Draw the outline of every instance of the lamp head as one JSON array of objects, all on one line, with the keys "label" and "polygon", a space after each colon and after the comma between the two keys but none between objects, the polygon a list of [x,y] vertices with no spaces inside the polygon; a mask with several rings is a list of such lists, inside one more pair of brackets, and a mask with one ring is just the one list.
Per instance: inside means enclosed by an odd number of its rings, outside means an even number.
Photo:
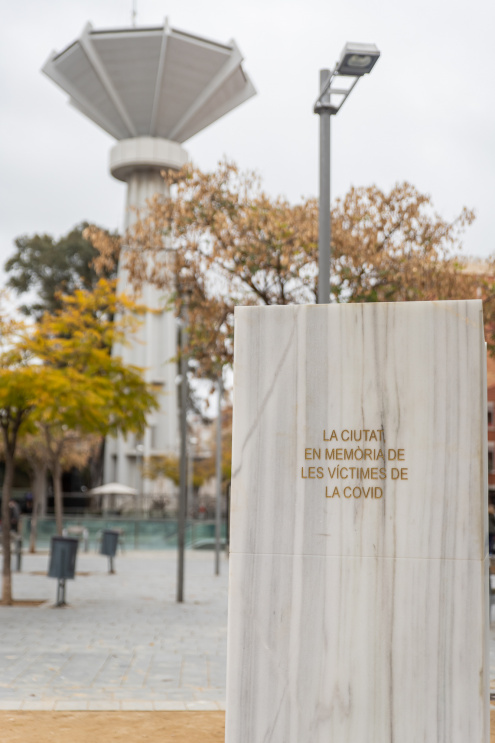
[{"label": "lamp head", "polygon": [[370,72],[380,55],[378,48],[374,44],[352,43],[347,43],[343,50],[335,71],[339,75],[343,75],[359,77]]}]

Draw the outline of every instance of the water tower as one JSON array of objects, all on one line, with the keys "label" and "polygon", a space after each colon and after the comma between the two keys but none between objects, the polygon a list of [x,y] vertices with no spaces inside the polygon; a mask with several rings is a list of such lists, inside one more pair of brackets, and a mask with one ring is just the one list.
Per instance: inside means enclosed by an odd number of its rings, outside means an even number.
[{"label": "water tower", "polygon": [[[143,207],[148,199],[156,193],[169,196],[159,171],[182,168],[189,156],[181,144],[255,94],[255,90],[242,65],[242,57],[234,41],[223,44],[172,28],[166,20],[162,27],[96,30],[88,23],[80,37],[59,53],[52,53],[42,71],[68,94],[72,105],[118,141],[110,151],[110,171],[114,177],[127,183],[127,194],[124,229],[130,225],[135,217],[134,207]],[[160,411],[151,417],[142,443],[133,437],[107,440],[104,481],[116,481],[140,488],[139,465],[143,457],[178,452],[178,419],[175,364],[171,361],[176,355],[176,322],[171,312],[148,313],[141,329],[139,340],[121,351],[125,361],[145,368],[147,381],[157,384],[162,391]],[[144,289],[144,300],[150,308],[163,307],[163,297],[150,286]],[[120,285],[126,284],[123,272],[119,270]]]}]

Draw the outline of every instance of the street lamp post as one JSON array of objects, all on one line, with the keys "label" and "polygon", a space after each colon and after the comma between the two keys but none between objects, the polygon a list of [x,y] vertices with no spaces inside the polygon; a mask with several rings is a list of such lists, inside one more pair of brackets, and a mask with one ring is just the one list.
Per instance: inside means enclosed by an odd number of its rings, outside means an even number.
[{"label": "street lamp post", "polygon": [[[347,43],[338,62],[333,70],[324,69],[320,70],[320,92],[313,111],[320,116],[319,209],[319,225],[318,258],[319,269],[318,282],[318,305],[330,302],[331,219],[330,207],[330,117],[338,112],[361,76],[370,72],[379,57],[380,53],[374,44],[365,44]],[[332,87],[336,77],[348,78],[347,86],[339,87]]]},{"label": "street lamp post", "polygon": [[187,350],[188,338],[187,328],[188,322],[188,308],[186,302],[184,306],[180,335],[180,459],[178,525],[178,561],[176,601],[181,604],[184,600],[184,567],[185,545],[185,535],[187,520],[187,421],[188,386],[187,376],[188,366]]}]

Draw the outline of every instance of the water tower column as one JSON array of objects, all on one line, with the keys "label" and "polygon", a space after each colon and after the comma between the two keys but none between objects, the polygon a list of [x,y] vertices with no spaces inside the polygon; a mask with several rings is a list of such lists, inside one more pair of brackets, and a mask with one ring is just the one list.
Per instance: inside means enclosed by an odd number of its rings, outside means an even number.
[{"label": "water tower column", "polygon": [[[142,441],[133,436],[107,439],[105,469],[111,480],[128,483],[142,493],[149,493],[151,483],[141,481],[140,469],[144,459],[154,455],[177,454],[178,428],[178,412],[176,388],[177,365],[173,360],[177,355],[177,327],[173,312],[163,309],[167,298],[163,291],[147,285],[142,289],[140,300],[153,311],[146,313],[133,341],[128,345],[116,349],[125,362],[144,368],[146,381],[157,385],[160,390],[160,408],[149,417],[147,429]],[[128,229],[139,217],[138,210],[146,209],[147,201],[157,194],[169,198],[169,190],[160,172],[164,170],[179,170],[187,161],[187,153],[178,143],[150,136],[121,141],[112,148],[110,156],[110,169],[113,176],[127,183],[127,195],[124,229]],[[119,290],[125,291],[128,284],[125,272],[120,264],[119,269]]]}]

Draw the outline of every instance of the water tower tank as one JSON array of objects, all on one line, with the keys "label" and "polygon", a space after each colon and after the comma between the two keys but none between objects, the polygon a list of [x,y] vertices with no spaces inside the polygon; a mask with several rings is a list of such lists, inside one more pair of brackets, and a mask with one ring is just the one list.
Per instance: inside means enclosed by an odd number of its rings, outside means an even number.
[{"label": "water tower tank", "polygon": [[[126,229],[135,217],[135,207],[142,207],[156,192],[169,196],[159,171],[182,168],[189,156],[181,144],[255,94],[255,90],[242,65],[242,56],[234,41],[223,44],[173,28],[166,22],[160,27],[95,30],[89,23],[79,37],[60,53],[52,53],[42,71],[68,94],[72,105],[118,141],[110,151],[110,170],[113,176],[127,183],[127,199],[124,223]],[[139,470],[143,457],[178,452],[178,416],[175,383],[176,325],[171,312],[148,313],[137,341],[121,351],[126,362],[145,367],[148,381],[158,384],[162,390],[160,411],[151,416],[143,442],[132,437],[109,440],[106,447],[105,480],[126,483],[143,491]],[[163,307],[163,296],[151,287],[144,287],[144,301],[152,308]],[[121,285],[125,284],[124,272],[118,271]],[[151,485],[144,482],[144,490],[149,490]]]}]

